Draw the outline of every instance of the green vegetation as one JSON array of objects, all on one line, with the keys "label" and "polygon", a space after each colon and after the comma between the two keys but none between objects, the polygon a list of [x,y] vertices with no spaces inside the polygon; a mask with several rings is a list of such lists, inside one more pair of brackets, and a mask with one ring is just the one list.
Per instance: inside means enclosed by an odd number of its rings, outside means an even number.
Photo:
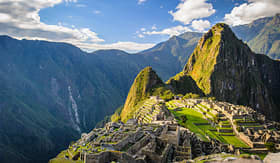
[{"label": "green vegetation", "polygon": [[[179,121],[179,124],[191,130],[191,131],[196,133],[202,140],[207,141],[208,141],[207,137],[206,137],[204,132],[197,126],[193,123],[208,123],[208,121],[202,118],[204,116],[200,113],[192,110],[193,109],[187,108],[178,108],[170,107],[170,104],[168,108],[171,111]],[[185,116],[186,117],[185,122],[183,122],[184,118],[181,118]],[[172,103],[171,101],[171,105],[172,107]]]},{"label": "green vegetation", "polygon": [[157,87],[159,88],[155,88],[153,91],[152,89],[153,93],[151,94],[159,96],[160,98],[166,101],[168,101],[172,99],[173,99],[174,95],[171,90],[167,89],[164,87]]},{"label": "green vegetation", "polygon": [[61,152],[60,151],[59,155],[56,156],[56,158],[50,160],[49,163],[83,163],[83,161],[81,160],[77,160],[67,159],[66,156],[69,158],[69,154],[67,150],[65,150]]},{"label": "green vegetation", "polygon": [[188,61],[187,65],[185,66],[184,73],[189,74],[196,82],[196,83],[201,90],[207,95],[211,92],[210,79],[216,63],[216,59],[219,53],[219,50],[221,38],[221,32],[226,28],[224,24],[217,24],[206,34],[204,36],[199,42],[193,53]]},{"label": "green vegetation", "polygon": [[116,109],[115,113],[111,116],[111,121],[114,122],[118,122],[120,119],[121,121],[121,119],[120,115],[123,108],[123,105],[121,106],[120,107]]},{"label": "green vegetation", "polygon": [[196,94],[200,96],[204,96],[204,94],[197,85],[196,83],[191,76],[187,75],[183,72],[180,72],[175,76],[169,79],[166,83],[168,85],[173,87],[175,95],[176,94],[186,94],[191,93]]},{"label": "green vegetation", "polygon": [[151,67],[147,67],[144,69],[138,74],[133,83],[128,94],[124,107],[121,113],[121,119],[124,123],[125,122],[132,117],[131,116],[136,109],[135,106],[140,102],[153,95],[153,91],[154,92],[160,87],[164,86],[164,84],[160,78],[157,75],[155,71],[153,71]]},{"label": "green vegetation", "polygon": [[137,76],[134,81],[133,85],[131,87],[126,100],[124,107],[121,112],[120,117],[123,122],[125,122],[129,119],[133,117],[134,112],[141,106],[145,103],[145,99],[146,101],[151,96],[159,96],[163,99],[167,101],[172,99],[174,95],[171,90],[170,91],[167,87],[157,75],[155,71],[153,71],[151,67],[147,67],[141,71]]},{"label": "green vegetation", "polygon": [[[198,40],[202,34],[191,32],[173,38],[161,44],[162,46],[141,52],[136,55],[132,55],[120,50],[99,50],[92,53],[87,53],[69,44],[32,40],[17,40],[7,36],[0,36],[1,57],[0,62],[0,71],[1,75],[0,84],[1,113],[0,122],[1,126],[0,133],[0,154],[1,152],[0,162],[25,162],[31,160],[34,162],[47,162],[50,158],[55,156],[58,152],[67,147],[70,141],[75,140],[80,136],[70,125],[70,121],[65,114],[69,112],[69,94],[66,87],[71,86],[73,97],[78,105],[79,117],[82,122],[80,125],[82,132],[88,132],[100,121],[107,115],[113,113],[115,108],[121,105],[126,98],[126,94],[132,82],[131,78],[135,77],[140,69],[147,66],[152,66],[160,75],[166,81],[174,72],[178,72],[182,69]],[[25,142],[33,142],[28,145]]]},{"label": "green vegetation", "polygon": [[[98,121],[102,120],[105,115],[113,112],[113,109],[120,105],[124,99],[131,81],[141,67],[152,65],[165,81],[172,74],[179,71],[193,50],[201,34],[193,33],[187,33],[172,38],[158,47],[145,51],[143,55],[139,54],[137,58],[124,52],[115,50],[101,51],[94,52],[95,55],[88,55],[77,48],[67,44],[38,41],[15,40],[5,36],[1,36],[1,74],[0,87],[0,97],[3,106],[0,117],[1,130],[0,135],[3,139],[0,143],[0,151],[2,155],[0,162],[5,162],[11,158],[15,160],[33,160],[38,162],[37,158],[46,160],[67,146],[69,142],[76,139],[79,135],[69,124],[70,120],[65,119],[65,113],[68,112],[69,99],[68,84],[72,89],[73,97],[76,101],[79,108],[79,116],[85,120],[81,128],[82,132],[88,131],[94,127]],[[185,68],[186,71],[181,72],[168,82],[174,89],[176,94],[185,94],[191,92],[196,93],[185,97],[203,96],[203,91],[207,94],[211,91],[210,75],[216,62],[216,56],[219,46],[219,32],[223,25],[219,24],[216,32],[211,31],[208,36],[214,36],[201,40]],[[279,26],[275,26],[280,15],[276,15],[273,19],[260,24],[248,25],[248,29],[242,39],[247,41],[254,51],[265,53],[274,58],[279,58]],[[172,92],[164,87],[156,86],[151,89],[144,83],[137,85],[136,95],[137,99],[129,99],[136,103],[128,107],[131,111],[126,111],[129,118],[134,110],[144,102],[149,95],[155,94],[166,100],[170,100],[173,96]],[[207,126],[193,126],[194,130],[203,133],[203,129],[209,135],[215,137],[216,132],[208,132]],[[113,115],[112,120],[116,121],[120,119],[120,111]],[[249,97],[243,97],[241,103],[248,104]],[[188,123],[188,119],[181,115],[182,124]],[[142,81],[149,81],[148,76],[142,75]],[[160,59],[153,59],[159,56],[158,54],[169,54],[167,55],[160,55]],[[28,146],[24,145],[28,141],[33,142]],[[176,59],[170,61],[170,55]],[[275,98],[279,96],[273,92],[267,94],[275,94]],[[275,72],[273,68],[268,72]],[[213,116],[207,113],[208,118]],[[251,38],[244,39],[247,35]],[[146,89],[150,91],[142,93]],[[279,106],[278,100],[274,100]],[[259,60],[264,58],[258,56]],[[177,64],[181,66],[171,66]],[[213,117],[214,122],[217,117]],[[196,82],[201,89],[197,87]]]},{"label": "green vegetation", "polygon": [[193,93],[188,93],[182,98],[184,99],[195,98],[199,98],[200,96],[200,95]]},{"label": "green vegetation", "polygon": [[[179,122],[179,124],[187,128],[191,131],[195,133],[204,141],[209,141],[207,137],[208,136],[212,138],[220,141],[227,144],[231,144],[237,147],[243,147],[248,148],[249,146],[244,143],[244,142],[234,135],[234,133],[220,133],[217,131],[218,127],[212,127],[209,123],[205,118],[205,115],[200,112],[193,110],[195,109],[181,107],[183,108],[177,108],[175,104],[174,103],[179,101],[174,100],[167,102],[167,106],[171,113],[175,115],[175,117]],[[211,112],[207,112],[207,118],[214,120],[216,116],[212,114],[208,114]],[[229,124],[228,120],[221,123],[228,124]],[[232,130],[232,128],[218,128],[221,129],[227,129]],[[204,107],[206,106],[200,105],[200,107]],[[210,118],[211,116],[215,116],[211,118]]]},{"label": "green vegetation", "polygon": [[276,152],[275,143],[271,142],[266,142],[268,143],[265,143],[266,148],[271,152]]}]

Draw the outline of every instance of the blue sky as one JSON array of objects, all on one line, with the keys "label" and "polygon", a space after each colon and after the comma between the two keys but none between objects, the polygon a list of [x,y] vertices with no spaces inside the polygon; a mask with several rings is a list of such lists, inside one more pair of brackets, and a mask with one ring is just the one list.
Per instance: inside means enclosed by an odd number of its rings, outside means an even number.
[{"label": "blue sky", "polygon": [[153,46],[157,43],[166,40],[173,35],[178,35],[187,31],[204,32],[208,30],[211,26],[219,22],[225,22],[231,25],[236,25],[247,24],[258,18],[268,16],[272,16],[280,11],[280,5],[279,0],[27,0],[0,0],[0,35],[8,35],[20,39],[24,38],[29,39],[36,39],[61,42],[68,42],[88,51],[100,49],[120,49],[131,52],[140,51]]}]

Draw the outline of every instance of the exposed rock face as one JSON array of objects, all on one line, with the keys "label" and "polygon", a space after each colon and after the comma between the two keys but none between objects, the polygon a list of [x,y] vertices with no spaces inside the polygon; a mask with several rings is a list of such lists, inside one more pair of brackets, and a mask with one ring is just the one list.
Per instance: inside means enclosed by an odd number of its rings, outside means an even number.
[{"label": "exposed rock face", "polygon": [[147,67],[141,71],[137,76],[134,81],[133,85],[131,87],[129,92],[123,109],[121,115],[121,119],[122,121],[126,121],[129,117],[128,115],[133,111],[133,107],[140,101],[151,95],[155,88],[159,87],[164,85],[164,84],[160,78],[158,76],[154,70],[153,71],[151,67]]},{"label": "exposed rock face", "polygon": [[258,111],[262,112],[268,117],[276,120],[276,118],[280,112],[277,108],[279,108],[279,102],[278,102],[280,87],[280,62],[269,58],[267,56],[253,53],[248,46],[236,38],[236,37],[227,24],[217,24],[205,34],[199,42],[184,69],[183,74],[192,78],[200,89],[207,95],[216,97],[218,100],[230,102],[235,104],[248,105]]}]

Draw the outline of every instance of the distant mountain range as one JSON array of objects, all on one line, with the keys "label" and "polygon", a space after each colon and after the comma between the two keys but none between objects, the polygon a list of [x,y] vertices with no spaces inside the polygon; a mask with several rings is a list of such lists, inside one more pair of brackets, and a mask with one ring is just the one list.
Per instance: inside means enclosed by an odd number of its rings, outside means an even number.
[{"label": "distant mountain range", "polygon": [[280,59],[280,14],[277,14],[273,17],[261,18],[247,25],[243,25],[234,27],[233,30],[237,36],[247,43],[249,46],[254,52],[267,55],[274,59]]},{"label": "distant mountain range", "polygon": [[[86,132],[90,130],[101,120],[107,115],[112,114],[117,107],[123,104],[131,84],[139,71],[147,66],[151,66],[164,81],[180,72],[183,68],[189,57],[192,53],[203,33],[188,32],[178,36],[174,36],[150,49],[135,54],[131,54],[118,50],[101,50],[88,54],[69,44],[40,41],[18,40],[5,36],[0,36],[0,162],[39,162],[46,161],[55,155],[71,141],[78,138],[81,132]],[[265,18],[255,21],[252,24],[235,27],[233,29],[237,36],[248,43],[250,47],[258,52],[268,52],[267,54],[274,58],[279,58],[279,14],[272,18]],[[264,48],[260,48],[259,41],[261,40]]]}]

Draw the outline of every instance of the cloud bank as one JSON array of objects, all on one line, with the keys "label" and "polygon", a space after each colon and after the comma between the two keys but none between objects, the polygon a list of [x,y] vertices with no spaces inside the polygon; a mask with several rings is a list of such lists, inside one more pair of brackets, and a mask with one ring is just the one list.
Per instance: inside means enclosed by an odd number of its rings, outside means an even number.
[{"label": "cloud bank", "polygon": [[231,13],[225,15],[224,19],[226,23],[227,23],[234,26],[239,25],[246,24],[250,23],[255,20],[261,18],[275,15],[275,14],[280,12],[280,0],[248,0],[248,3],[244,3],[232,9]]},{"label": "cloud bank", "polygon": [[63,3],[76,3],[77,0],[30,0],[0,0],[0,35],[8,35],[18,39],[36,39],[49,41],[62,42],[70,43],[79,47],[83,49],[87,49],[96,50],[103,47],[108,48],[110,47],[128,51],[131,50],[144,50],[144,47],[150,47],[151,44],[147,44],[141,45],[142,44],[123,42],[125,43],[118,42],[118,43],[103,45],[97,45],[106,41],[99,37],[97,33],[88,28],[75,28],[73,25],[71,29],[60,24],[56,25],[51,25],[41,22],[39,14],[40,10],[54,6]]}]

